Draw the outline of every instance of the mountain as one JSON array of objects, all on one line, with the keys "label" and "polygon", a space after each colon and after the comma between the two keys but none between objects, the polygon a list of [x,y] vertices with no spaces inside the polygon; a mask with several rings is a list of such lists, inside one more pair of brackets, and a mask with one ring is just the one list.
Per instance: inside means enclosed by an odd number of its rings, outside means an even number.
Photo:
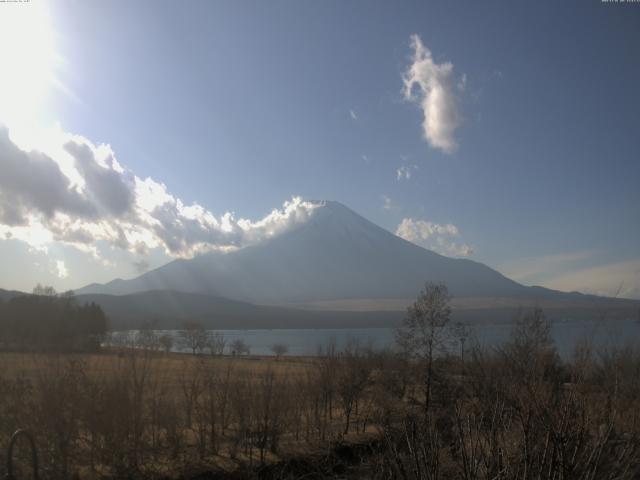
[{"label": "mountain", "polygon": [[[146,325],[159,329],[180,329],[186,320],[196,320],[208,329],[349,328],[391,327],[400,325],[410,300],[393,300],[349,302],[338,301],[307,304],[305,309],[258,305],[205,294],[166,291],[149,291],[124,295],[88,294],[77,295],[76,299],[81,304],[93,302],[101,306],[109,319],[110,328],[114,330],[136,329]],[[521,298],[454,298],[452,302],[452,321],[461,321],[475,323],[508,323],[534,305],[543,307],[547,316],[551,319],[611,320],[634,317],[640,307],[640,302],[629,300],[620,300],[581,296],[572,301],[536,300]],[[0,289],[0,300],[7,301],[16,296],[29,295],[28,293]]]},{"label": "mountain", "polygon": [[414,298],[426,281],[445,282],[454,296],[469,297],[512,297],[551,294],[545,289],[532,290],[513,281],[483,264],[469,260],[448,258],[408,242],[374,224],[338,202],[321,202],[307,222],[264,242],[228,253],[211,253],[187,260],[177,260],[130,280],[115,280],[104,285],[93,284],[81,289],[77,293],[127,294],[152,290],[169,290],[212,295],[260,304],[284,304],[341,299]]},{"label": "mountain", "polygon": [[[364,309],[346,310],[339,303],[318,309],[287,308],[252,304],[209,295],[169,291],[149,291],[124,295],[87,294],[76,296],[79,303],[94,302],[102,307],[110,321],[110,327],[115,330],[136,329],[146,324],[158,329],[172,329],[181,328],[185,320],[196,320],[207,328],[218,329],[334,328],[398,327],[405,316],[406,302],[384,302],[386,308],[370,311]],[[452,321],[461,321],[473,323],[508,323],[533,306],[543,307],[546,315],[553,320],[579,319],[584,320],[611,320],[633,317],[640,306],[640,302],[628,300],[597,299],[582,298],[577,301],[559,300],[555,299],[539,301],[519,298],[501,299],[486,297],[480,303],[478,299],[454,298],[452,302]]]},{"label": "mountain", "polygon": [[367,312],[316,311],[258,305],[251,304],[208,295],[170,291],[150,291],[119,296],[100,294],[86,294],[77,296],[78,303],[94,302],[102,307],[110,322],[110,327],[115,330],[138,328],[146,324],[158,329],[180,329],[185,320],[197,321],[207,328],[222,329],[327,328],[341,328],[386,327],[398,325],[403,317],[402,312],[393,311]]},{"label": "mountain", "polygon": [[549,316],[556,319],[635,318],[640,310],[640,302],[556,291],[540,287],[522,286],[483,264],[466,259],[448,258],[406,241],[374,224],[338,202],[321,202],[308,220],[288,231],[258,244],[227,253],[212,253],[185,260],[176,260],[131,280],[115,280],[104,285],[93,284],[76,291],[81,300],[95,300],[118,322],[137,323],[154,318],[172,319],[172,325],[189,316],[204,319],[214,318],[230,327],[273,328],[284,326],[373,325],[387,324],[398,320],[398,316],[417,295],[426,281],[445,282],[454,298],[452,306],[456,319],[465,321],[498,322],[511,321],[524,308],[542,306]]},{"label": "mountain", "polygon": [[[157,329],[181,329],[185,321],[197,321],[206,328],[215,329],[267,329],[290,328],[356,328],[387,327],[399,325],[403,317],[403,312],[389,311],[364,312],[360,311],[318,311],[258,305],[208,295],[169,291],[148,291],[125,295],[87,294],[76,295],[76,300],[79,304],[94,303],[99,304],[108,317],[110,329],[115,330],[137,329],[147,325]],[[24,292],[0,289],[0,302],[6,302],[16,297],[32,295]]]},{"label": "mountain", "polygon": [[12,290],[8,290],[0,289],[0,300],[3,301],[7,301],[11,299],[12,298],[19,296],[26,295],[26,293],[21,292]]}]

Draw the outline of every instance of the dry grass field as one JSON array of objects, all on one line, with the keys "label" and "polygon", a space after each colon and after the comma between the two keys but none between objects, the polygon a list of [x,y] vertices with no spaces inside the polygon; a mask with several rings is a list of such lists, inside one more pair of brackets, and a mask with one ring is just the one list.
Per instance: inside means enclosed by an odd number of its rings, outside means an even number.
[{"label": "dry grass field", "polygon": [[[278,376],[294,377],[302,375],[314,366],[314,357],[302,357],[284,356],[280,358],[273,356],[226,356],[194,355],[182,353],[149,352],[142,356],[149,364],[151,374],[164,376],[170,384],[177,388],[184,373],[197,367],[216,369],[231,369],[239,375],[250,375],[258,377],[269,371]],[[128,369],[131,365],[131,352],[115,349],[106,349],[102,352],[89,354],[81,353],[42,353],[0,352],[0,375],[4,377],[11,376],[24,376],[33,379],[57,369],[65,368],[72,363],[82,364],[86,373],[92,375],[103,375]]]},{"label": "dry grass field", "polygon": [[24,427],[35,435],[44,476],[56,479],[76,474],[82,478],[119,477],[133,471],[142,476],[178,476],[192,471],[220,469],[230,471],[279,461],[284,458],[317,453],[334,440],[360,441],[370,436],[371,425],[358,425],[366,410],[350,413],[351,428],[346,432],[344,410],[333,385],[341,372],[317,359],[304,357],[232,356],[195,355],[132,349],[114,349],[95,354],[51,353],[0,353],[0,385],[3,394],[0,403],[0,448],[4,448],[12,431]]},{"label": "dry grass field", "polygon": [[[511,339],[500,349],[469,348],[450,355],[435,355],[433,346],[442,341],[440,326],[422,330],[420,342],[409,344],[403,353],[380,352],[352,342],[341,352],[328,348],[318,357],[217,356],[164,353],[156,348],[105,349],[96,354],[0,353],[0,452],[5,449],[11,432],[24,427],[35,435],[43,479],[180,478],[294,479],[302,478],[443,479],[635,479],[640,475],[640,350],[630,348],[595,352],[587,343],[577,348],[571,361],[560,360],[541,315],[516,323]],[[29,461],[23,454],[19,463],[24,473]],[[413,343],[416,332],[406,338]]]}]

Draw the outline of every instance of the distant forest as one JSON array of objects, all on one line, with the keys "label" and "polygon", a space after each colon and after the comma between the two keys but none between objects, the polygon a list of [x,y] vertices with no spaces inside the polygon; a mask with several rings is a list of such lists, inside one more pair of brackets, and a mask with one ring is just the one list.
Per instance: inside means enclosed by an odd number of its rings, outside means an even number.
[{"label": "distant forest", "polygon": [[101,340],[108,329],[108,320],[101,307],[93,302],[79,305],[72,291],[59,294],[51,287],[38,286],[33,289],[33,294],[14,297],[5,302],[0,299],[0,349],[7,351],[59,351],[63,352],[80,351],[93,351],[99,349]]}]

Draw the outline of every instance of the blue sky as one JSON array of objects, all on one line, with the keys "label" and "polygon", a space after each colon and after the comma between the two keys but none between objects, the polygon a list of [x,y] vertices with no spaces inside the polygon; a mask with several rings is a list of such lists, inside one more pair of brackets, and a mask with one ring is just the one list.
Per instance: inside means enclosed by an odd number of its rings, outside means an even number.
[{"label": "blue sky", "polygon": [[[123,170],[142,179],[150,177],[187,206],[195,202],[217,218],[228,212],[256,222],[293,197],[337,200],[394,233],[406,218],[403,236],[447,254],[468,256],[528,284],[640,297],[640,92],[640,4],[609,4],[595,0],[575,2],[468,2],[277,1],[273,2],[201,1],[105,2],[84,0],[46,3],[41,13],[50,34],[47,38],[50,78],[26,120],[7,114],[3,120],[18,147],[41,148],[34,133],[20,144],[12,132],[56,127],[62,132],[81,136],[95,147],[107,143]],[[129,277],[181,254],[162,246],[140,249],[100,237],[81,246],[54,233],[47,242],[30,242],[16,234],[0,242],[0,287],[28,289],[39,280],[63,289],[118,277]],[[27,84],[34,71],[18,69],[12,87]],[[404,90],[412,65],[419,67],[410,95]],[[423,125],[424,112],[435,117],[430,137]],[[418,38],[424,55],[418,60],[412,38]],[[38,45],[19,54],[42,56]],[[16,95],[3,95],[1,101],[16,103]],[[36,0],[23,8],[42,8]],[[0,17],[9,11],[1,4]]]}]

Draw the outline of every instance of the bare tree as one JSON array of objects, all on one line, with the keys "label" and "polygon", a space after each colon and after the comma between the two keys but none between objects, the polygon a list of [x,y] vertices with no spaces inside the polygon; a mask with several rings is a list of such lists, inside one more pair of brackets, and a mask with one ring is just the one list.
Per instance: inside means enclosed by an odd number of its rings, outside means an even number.
[{"label": "bare tree", "polygon": [[137,332],[135,336],[135,344],[137,348],[155,351],[160,346],[158,337],[155,332],[154,328],[157,322],[144,322],[140,328]]},{"label": "bare tree", "polygon": [[339,368],[339,361],[336,342],[336,338],[331,337],[325,345],[319,345],[317,352],[318,361],[316,362],[317,372],[315,376],[311,380],[311,384],[316,385],[319,391],[319,401],[316,407],[316,421],[318,433],[321,441],[325,441],[329,427],[333,418],[334,402],[334,398],[337,386],[336,372]]},{"label": "bare tree", "polygon": [[219,356],[223,355],[226,345],[226,340],[224,336],[221,332],[208,332],[206,346],[211,356]]},{"label": "bare tree", "polygon": [[170,352],[173,346],[174,342],[173,337],[167,333],[163,334],[158,338],[158,342],[167,354],[168,353]]},{"label": "bare tree", "polygon": [[51,286],[44,286],[39,283],[33,288],[32,294],[38,296],[42,296],[53,297],[57,296],[57,291]]},{"label": "bare tree", "polygon": [[559,361],[551,334],[551,325],[541,308],[535,307],[532,312],[523,314],[514,324],[511,333],[511,338],[502,349],[502,353],[505,357],[512,373],[519,381],[539,381],[555,367]]},{"label": "bare tree", "polygon": [[282,343],[276,343],[271,347],[271,351],[275,354],[278,359],[282,356],[287,354],[289,349],[287,345]]},{"label": "bare tree", "polygon": [[231,343],[231,347],[232,353],[233,355],[237,355],[250,354],[250,348],[242,338],[238,338]]},{"label": "bare tree", "polygon": [[444,348],[445,328],[450,320],[451,309],[449,305],[450,297],[446,285],[430,283],[428,282],[414,303],[408,307],[407,316],[402,326],[397,330],[396,341],[409,357],[416,361],[422,370],[422,378],[424,393],[424,411],[428,412],[432,391],[434,358],[437,352]]},{"label": "bare tree", "polygon": [[188,321],[183,323],[183,328],[180,332],[180,335],[186,347],[190,349],[194,355],[202,351],[205,347],[207,343],[207,333],[203,326],[198,322],[192,321]]},{"label": "bare tree", "polygon": [[372,369],[372,363],[366,351],[362,349],[358,341],[351,338],[340,356],[340,368],[335,373],[337,380],[337,391],[341,404],[345,420],[344,434],[349,433],[352,414],[355,410],[357,415],[358,402],[362,396],[365,389],[367,387]]},{"label": "bare tree", "polygon": [[464,323],[460,322],[455,322],[452,327],[452,332],[455,342],[459,345],[460,351],[460,360],[464,365],[465,344],[469,337],[471,332],[468,325]]}]

